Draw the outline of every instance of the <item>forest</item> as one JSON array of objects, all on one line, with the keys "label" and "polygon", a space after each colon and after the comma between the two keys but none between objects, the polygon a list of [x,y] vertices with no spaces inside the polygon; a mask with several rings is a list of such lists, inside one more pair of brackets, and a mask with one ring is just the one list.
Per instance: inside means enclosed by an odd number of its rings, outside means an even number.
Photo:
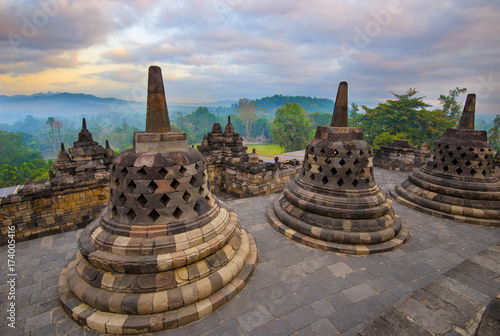
[{"label": "forest", "polygon": [[[243,98],[230,106],[208,107],[201,106],[189,112],[176,110],[170,113],[173,129],[187,133],[189,144],[199,144],[206,133],[210,132],[214,123],[219,123],[224,129],[229,115],[236,131],[249,143],[276,143],[288,151],[303,149],[312,138],[316,127],[330,124],[334,102],[328,99],[297,96],[275,95],[254,100]],[[425,142],[432,146],[445,130],[457,125],[462,109],[461,101],[465,100],[466,88],[457,88],[439,96],[441,108],[434,108],[424,102],[424,97],[419,96],[416,89],[410,88],[404,93],[391,93],[394,97],[374,107],[359,105],[354,102],[349,106],[349,126],[363,129],[365,139],[375,148],[404,136],[413,146],[419,146]],[[52,161],[57,156],[62,141],[68,149],[76,141],[81,127],[81,122],[74,119],[56,117],[38,118],[28,114],[24,119],[11,124],[0,124],[0,188],[48,178],[48,171],[52,169]],[[111,112],[103,116],[87,116],[87,126],[94,139],[102,145],[108,140],[116,154],[132,147],[133,134],[137,131],[144,131],[145,119],[144,113],[125,113]],[[500,150],[500,116],[490,120],[476,116],[476,129],[487,130],[490,143],[495,150]]]}]

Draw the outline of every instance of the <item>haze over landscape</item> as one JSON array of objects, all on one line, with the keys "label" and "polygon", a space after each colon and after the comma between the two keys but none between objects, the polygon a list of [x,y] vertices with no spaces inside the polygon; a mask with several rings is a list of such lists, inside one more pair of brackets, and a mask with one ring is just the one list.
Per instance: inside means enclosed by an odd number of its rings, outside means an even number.
[{"label": "haze over landscape", "polygon": [[276,94],[334,98],[338,81],[347,80],[350,86],[350,100],[373,105],[392,97],[390,91],[402,93],[414,86],[427,102],[437,106],[439,96],[458,86],[478,95],[478,113],[497,115],[500,105],[499,51],[500,46],[500,5],[499,1],[442,1],[259,1],[239,0],[191,1],[165,1],[138,0],[126,2],[93,0],[85,1],[58,0],[28,1],[4,0],[0,5],[0,94],[9,96],[51,91],[77,93],[143,102],[146,92],[144,84],[148,66],[154,64],[162,66],[168,102],[195,104],[243,98],[255,99]]}]

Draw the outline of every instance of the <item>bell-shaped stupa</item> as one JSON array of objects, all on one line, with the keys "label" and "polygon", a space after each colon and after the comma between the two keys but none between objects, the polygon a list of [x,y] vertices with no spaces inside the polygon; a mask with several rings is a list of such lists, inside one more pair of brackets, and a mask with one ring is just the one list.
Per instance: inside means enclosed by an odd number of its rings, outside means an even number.
[{"label": "bell-shaped stupa", "polygon": [[309,246],[320,249],[351,254],[369,254],[393,250],[401,246],[407,239],[409,231],[392,209],[392,203],[375,183],[373,175],[373,149],[363,138],[362,129],[347,127],[348,84],[342,81],[339,86],[332,119],[331,126],[317,126],[315,137],[308,145],[305,154],[303,168],[298,176],[286,185],[282,194],[269,207],[268,216],[273,227],[289,238]]},{"label": "bell-shaped stupa", "polygon": [[493,159],[494,153],[487,141],[487,132],[474,129],[476,95],[469,93],[458,128],[446,130],[445,134],[435,143],[430,161],[419,169],[410,174],[407,180],[397,185],[391,192],[392,196],[399,202],[413,209],[436,216],[473,224],[493,226],[500,226],[500,182],[494,174]]},{"label": "bell-shaped stupa", "polygon": [[146,333],[179,327],[207,316],[242,290],[255,268],[257,257],[256,245],[250,234],[239,227],[236,213],[212,195],[208,186],[204,161],[199,151],[188,146],[185,133],[171,131],[165,97],[161,69],[151,65],[149,73],[146,132],[135,132],[134,147],[116,157],[111,170],[111,187],[109,204],[102,214],[83,230],[79,239],[76,258],[62,271],[59,282],[59,296],[65,309],[76,321],[100,333],[123,334]]}]

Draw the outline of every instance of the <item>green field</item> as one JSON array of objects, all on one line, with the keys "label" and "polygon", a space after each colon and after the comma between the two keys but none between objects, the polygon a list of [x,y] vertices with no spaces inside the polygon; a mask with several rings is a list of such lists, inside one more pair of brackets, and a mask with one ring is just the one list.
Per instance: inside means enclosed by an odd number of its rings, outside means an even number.
[{"label": "green field", "polygon": [[270,156],[280,154],[285,152],[284,148],[283,148],[277,144],[267,144],[265,145],[247,145],[248,149],[247,152],[251,153],[254,148],[255,148],[257,155],[262,156]]}]

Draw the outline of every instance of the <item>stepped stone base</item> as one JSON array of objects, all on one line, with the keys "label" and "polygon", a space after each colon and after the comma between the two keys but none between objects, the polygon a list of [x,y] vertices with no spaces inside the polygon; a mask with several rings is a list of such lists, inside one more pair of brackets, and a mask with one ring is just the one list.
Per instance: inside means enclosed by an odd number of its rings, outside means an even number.
[{"label": "stepped stone base", "polygon": [[500,220],[497,214],[497,219],[489,218],[485,218],[485,210],[474,208],[465,207],[457,205],[449,205],[434,201],[428,198],[434,193],[417,187],[412,184],[409,188],[418,189],[418,193],[427,195],[427,197],[421,197],[415,193],[411,193],[406,190],[408,186],[403,185],[409,181],[398,183],[395,188],[390,190],[390,194],[397,202],[410,208],[426,214],[429,214],[440,218],[444,218],[454,220],[458,222],[488,226],[500,227]]},{"label": "stepped stone base", "polygon": [[[358,255],[365,255],[386,252],[394,250],[402,246],[409,237],[409,230],[406,226],[402,226],[400,217],[395,214],[394,221],[394,226],[393,233],[398,232],[393,238],[382,243],[378,243],[370,244],[369,241],[380,238],[380,235],[377,231],[372,237],[369,233],[362,233],[365,244],[346,244],[327,241],[297,232],[297,231],[282,223],[275,213],[281,211],[280,201],[284,196],[282,196],[275,199],[273,203],[269,205],[267,212],[267,216],[270,223],[278,232],[295,241],[316,249],[335,252]],[[324,236],[322,228],[309,225],[304,223],[303,227],[309,227],[311,230],[310,235],[318,237]],[[335,231],[334,234],[343,235],[348,232],[340,231]]]},{"label": "stepped stone base", "polygon": [[[85,259],[78,253],[77,258],[68,265],[61,273],[58,286],[59,296],[67,313],[77,322],[97,332],[112,334],[133,334],[155,332],[179,327],[204,318],[227,302],[243,289],[255,269],[257,261],[257,250],[255,242],[250,234],[241,229],[237,229],[242,238],[240,251],[248,250],[245,262],[239,267],[235,264],[240,260],[244,260],[243,256],[238,256],[238,252],[232,261],[218,271],[202,279],[180,287],[176,290],[167,290],[150,293],[113,293],[104,297],[104,290],[93,288],[83,278],[79,271],[82,266],[88,266]],[[96,309],[83,302],[81,299],[91,300],[106,311]],[[182,307],[165,311],[169,303]],[[116,310],[127,311],[131,314],[111,312]],[[236,275],[231,273],[236,269],[240,269]],[[102,288],[106,280],[102,279]],[[157,281],[162,281],[157,277]]]}]

